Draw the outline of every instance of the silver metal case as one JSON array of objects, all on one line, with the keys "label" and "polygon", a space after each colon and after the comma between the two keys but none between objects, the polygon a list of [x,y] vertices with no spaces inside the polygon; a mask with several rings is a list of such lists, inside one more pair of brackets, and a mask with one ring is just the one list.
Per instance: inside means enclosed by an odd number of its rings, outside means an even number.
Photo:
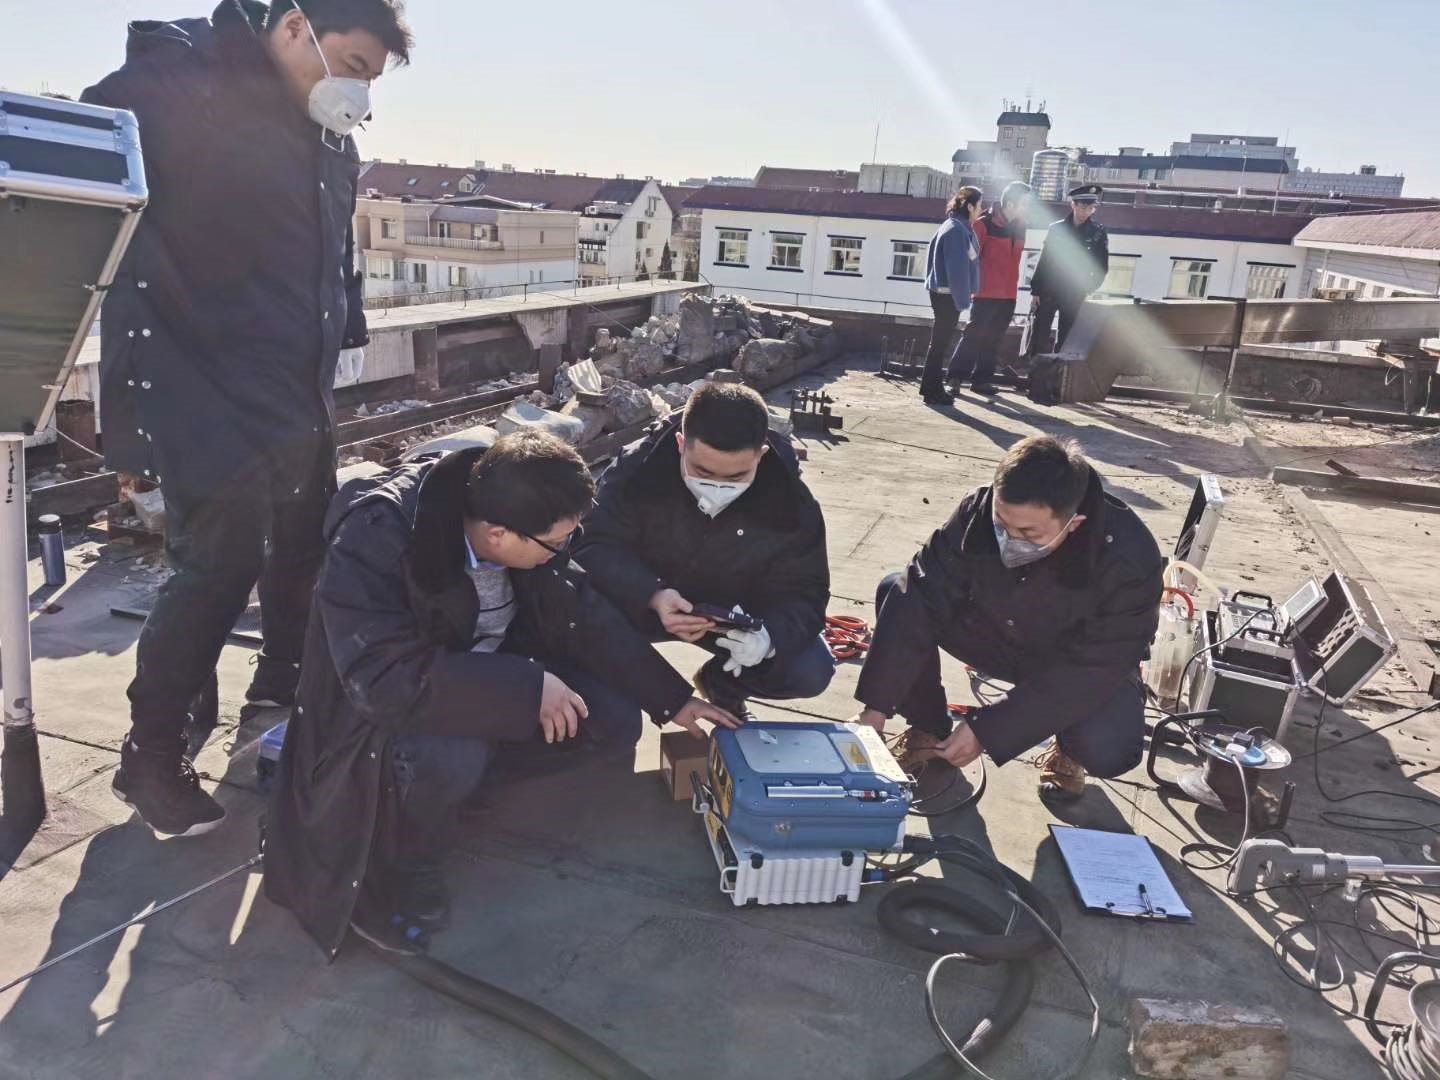
[{"label": "silver metal case", "polygon": [[111,284],[148,198],[137,123],[131,112],[0,90],[0,290],[0,432],[32,433],[46,424],[92,323],[105,289]]},{"label": "silver metal case", "polygon": [[1292,661],[1262,653],[1247,653],[1239,649],[1228,650],[1225,659],[1216,655],[1215,643],[1220,640],[1217,615],[1212,610],[1202,621],[1202,655],[1189,685],[1189,707],[1193,712],[1216,708],[1224,714],[1226,723],[1246,729],[1258,728],[1283,743],[1299,701],[1301,686],[1296,678]]}]

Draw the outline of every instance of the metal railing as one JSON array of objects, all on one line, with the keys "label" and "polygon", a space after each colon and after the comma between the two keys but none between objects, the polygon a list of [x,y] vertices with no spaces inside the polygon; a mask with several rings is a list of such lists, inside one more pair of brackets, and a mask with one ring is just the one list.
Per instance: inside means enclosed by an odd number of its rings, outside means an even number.
[{"label": "metal railing", "polygon": [[[688,282],[677,270],[663,273],[621,275],[598,278],[469,287],[416,292],[393,296],[366,296],[365,303],[366,312],[382,319],[388,310],[424,304],[456,303],[464,305],[474,301],[520,298],[524,303],[532,297],[561,296],[613,287],[618,292],[628,285],[658,283],[684,284]],[[703,276],[690,283],[699,288],[713,291],[713,287]]]},{"label": "metal railing", "polygon": [[847,297],[799,291],[760,289],[738,284],[716,285],[719,290],[757,298],[761,296],[784,298],[772,302],[789,303],[797,307],[819,307],[891,315],[932,315],[929,303],[921,304],[888,300],[884,301],[853,297]]},{"label": "metal railing", "polygon": [[504,242],[499,240],[444,237],[416,234],[418,235],[406,235],[405,242],[408,245],[479,251],[484,250],[503,250]]}]

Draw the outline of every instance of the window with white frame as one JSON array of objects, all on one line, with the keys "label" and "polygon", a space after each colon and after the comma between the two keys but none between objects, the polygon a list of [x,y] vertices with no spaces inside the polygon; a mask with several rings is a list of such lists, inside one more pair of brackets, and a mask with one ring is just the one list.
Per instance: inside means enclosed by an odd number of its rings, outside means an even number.
[{"label": "window with white frame", "polygon": [[1109,268],[1106,276],[1099,289],[1101,294],[1124,297],[1134,296],[1134,278],[1140,255],[1112,254],[1109,257]]},{"label": "window with white frame", "polygon": [[857,275],[861,274],[861,258],[863,239],[858,237],[843,237],[831,236],[830,241],[830,258],[827,273]]},{"label": "window with white frame", "polygon": [[1208,293],[1211,273],[1215,264],[1213,260],[1191,259],[1172,259],[1172,269],[1167,297],[1175,298],[1204,299]]},{"label": "window with white frame", "polygon": [[1248,263],[1246,295],[1250,299],[1278,299],[1284,297],[1290,273],[1295,267],[1288,265]]},{"label": "window with white frame", "polygon": [[450,287],[459,288],[467,287],[468,281],[467,267],[455,265],[448,266],[448,283]]},{"label": "window with white frame", "polygon": [[395,239],[398,235],[398,221],[394,219],[382,218],[380,223],[381,227],[381,239]]},{"label": "window with white frame", "polygon": [[428,264],[420,262],[411,262],[409,265],[410,281],[415,284],[419,284],[423,285],[428,283]]},{"label": "window with white frame", "polygon": [[1385,287],[1379,284],[1372,283],[1370,286],[1370,294],[1371,298],[1383,298],[1386,293]]},{"label": "window with white frame", "polygon": [[748,254],[749,230],[721,228],[717,230],[718,249],[716,263],[721,265],[748,266]]},{"label": "window with white frame", "polygon": [[366,261],[366,273],[368,278],[384,280],[394,280],[394,263],[393,259],[381,257],[368,257]]},{"label": "window with white frame", "polygon": [[452,223],[446,221],[436,222],[436,237],[448,239],[452,237]]},{"label": "window with white frame", "polygon": [[776,232],[772,234],[772,248],[769,266],[773,269],[800,270],[804,236],[800,233]]},{"label": "window with white frame", "polygon": [[922,260],[926,245],[922,242],[908,241],[892,241],[892,277],[910,280],[921,280],[923,276],[923,265]]}]

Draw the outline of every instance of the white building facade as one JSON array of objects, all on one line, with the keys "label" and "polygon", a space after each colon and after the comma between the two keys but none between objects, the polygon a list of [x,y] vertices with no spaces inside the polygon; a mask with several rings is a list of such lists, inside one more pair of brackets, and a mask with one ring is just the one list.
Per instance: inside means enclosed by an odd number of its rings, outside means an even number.
[{"label": "white building facade", "polygon": [[[718,205],[726,200],[700,195],[688,204],[702,212],[700,273],[718,289],[744,294],[760,302],[912,314],[931,310],[924,283],[928,245],[943,214],[943,202],[883,197],[887,205],[823,214],[772,206],[741,207]],[[1295,221],[1289,235],[1245,237],[1245,228],[1260,217],[1252,214],[1225,214],[1234,225],[1234,234],[1186,235],[1174,225],[1188,214],[1211,220],[1222,215],[1195,212],[1149,211],[1154,228],[1147,232],[1145,210],[1124,207],[1126,221],[1110,225],[1110,272],[1100,291],[1105,295],[1153,300],[1229,296],[1276,297],[1301,295],[1305,256],[1289,239],[1303,222]],[[1016,313],[1025,313],[1029,306],[1028,285],[1043,246],[1049,211],[1028,231]]]},{"label": "white building facade", "polygon": [[[665,248],[671,239],[674,221],[672,208],[655,181],[646,179],[632,194],[629,190],[609,192],[602,187],[594,201],[585,207],[581,213],[577,236],[579,276],[584,283],[591,285],[614,281],[626,281],[660,272]],[[672,248],[671,268],[678,273],[677,255]]]}]

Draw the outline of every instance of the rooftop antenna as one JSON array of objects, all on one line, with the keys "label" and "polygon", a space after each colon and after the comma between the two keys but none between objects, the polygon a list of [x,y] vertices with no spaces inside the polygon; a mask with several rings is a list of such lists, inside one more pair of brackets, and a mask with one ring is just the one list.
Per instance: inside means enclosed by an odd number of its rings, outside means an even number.
[{"label": "rooftop antenna", "polygon": [[881,122],[877,119],[874,141],[872,148],[872,152],[871,163],[878,163],[878,144]]}]

